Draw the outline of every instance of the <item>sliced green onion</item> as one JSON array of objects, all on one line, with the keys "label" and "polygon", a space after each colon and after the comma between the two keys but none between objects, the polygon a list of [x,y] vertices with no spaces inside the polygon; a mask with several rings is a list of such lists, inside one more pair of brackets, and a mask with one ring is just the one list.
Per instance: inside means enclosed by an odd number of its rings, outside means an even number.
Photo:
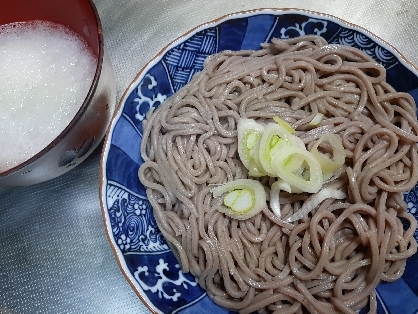
[{"label": "sliced green onion", "polygon": [[266,205],[266,193],[263,186],[259,181],[251,179],[239,179],[237,180],[231,181],[219,186],[212,188],[211,191],[214,197],[219,197],[223,196],[223,205],[216,209],[224,213],[233,219],[244,220],[252,217],[259,213]]},{"label": "sliced green onion", "polygon": [[[326,133],[319,138],[313,146],[310,151],[315,157],[318,161],[321,167],[325,181],[326,180],[331,177],[332,177],[333,173],[343,165],[344,165],[346,155],[344,147],[339,136],[332,133]],[[323,142],[328,142],[332,149],[332,153],[333,157],[332,159],[323,153],[319,152],[318,147]]]},{"label": "sliced green onion", "polygon": [[293,222],[298,220],[304,217],[319,205],[325,200],[329,198],[338,199],[343,199],[348,196],[343,191],[332,188],[324,188],[316,194],[309,199],[305,201],[301,208],[296,212],[285,220],[287,222]]},{"label": "sliced green onion", "polygon": [[258,177],[266,175],[266,174],[257,162],[258,158],[255,159],[255,155],[258,155],[258,152],[261,138],[265,127],[251,119],[240,119],[237,126],[238,136],[238,153],[241,161],[244,165],[249,171],[250,176]]},{"label": "sliced green onion", "polygon": [[316,126],[323,120],[324,116],[324,114],[318,112],[314,117],[309,123],[310,126]]},{"label": "sliced green onion", "polygon": [[296,137],[286,130],[285,128],[278,124],[269,124],[265,126],[264,131],[260,140],[259,155],[259,162],[266,173],[272,176],[277,176],[277,174],[273,168],[271,164],[273,156],[278,152],[288,147],[296,144]]},{"label": "sliced green onion", "polygon": [[274,214],[279,218],[281,218],[280,194],[280,191],[283,190],[289,193],[292,193],[292,190],[290,184],[279,178],[279,179],[272,184],[270,191],[270,207]]},{"label": "sliced green onion", "polygon": [[[274,156],[271,164],[274,169],[275,173],[277,173],[279,177],[293,186],[305,192],[313,193],[317,193],[323,185],[323,178],[321,168],[319,163],[313,155],[305,149],[290,144],[288,147],[277,152]],[[299,158],[303,160],[301,167],[296,172],[290,167],[288,166],[290,158]]]},{"label": "sliced green onion", "polygon": [[[289,124],[278,117],[273,117],[275,123],[270,123],[266,125],[262,125],[251,119],[239,119],[238,124],[238,151],[241,161],[248,170],[250,176],[256,177],[265,176],[278,177],[277,181],[272,184],[269,196],[270,207],[276,216],[280,218],[281,213],[279,196],[281,190],[291,193],[317,193],[305,203],[301,209],[285,221],[291,222],[299,219],[306,215],[327,198],[335,198],[339,199],[347,197],[344,192],[328,188],[321,190],[324,181],[334,178],[345,162],[345,151],[339,136],[331,133],[322,135],[309,152],[302,140],[294,135],[295,131]],[[263,186],[259,181],[250,179],[241,179],[226,183],[211,190],[215,197],[222,197],[223,204],[218,210],[233,218],[244,220],[252,217],[261,211],[266,205],[266,194]],[[331,148],[332,159],[318,149],[323,142],[327,142]],[[319,112],[309,124],[316,125],[320,123],[324,115]]]},{"label": "sliced green onion", "polygon": [[272,118],[274,119],[273,120],[279,124],[281,126],[287,131],[292,134],[295,133],[295,129],[293,129],[293,127],[289,124],[283,120],[276,116]]}]

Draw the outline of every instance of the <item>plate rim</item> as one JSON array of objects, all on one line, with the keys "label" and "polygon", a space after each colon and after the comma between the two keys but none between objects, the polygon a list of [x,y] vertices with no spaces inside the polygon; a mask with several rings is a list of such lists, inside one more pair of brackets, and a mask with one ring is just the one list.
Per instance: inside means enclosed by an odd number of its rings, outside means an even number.
[{"label": "plate rim", "polygon": [[256,15],[269,14],[277,16],[284,14],[302,14],[327,19],[338,24],[343,27],[352,29],[363,33],[373,39],[396,56],[400,62],[418,77],[418,67],[410,61],[394,46],[379,36],[363,27],[351,22],[345,20],[334,15],[317,11],[292,7],[280,8],[275,8],[267,7],[265,8],[257,8],[229,13],[220,16],[210,21],[199,24],[171,41],[156,53],[139,71],[128,85],[121,96],[112,116],[104,137],[99,166],[99,199],[102,219],[104,226],[106,237],[112,250],[120,271],[135,293],[139,298],[145,307],[154,314],[158,314],[163,313],[147,298],[145,293],[140,293],[141,289],[127,268],[126,262],[114,239],[110,224],[109,212],[107,207],[106,192],[107,181],[106,170],[106,163],[113,133],[116,124],[120,118],[126,101],[128,97],[137,86],[140,80],[146,72],[161,60],[162,56],[172,48],[191,37],[199,31],[216,26],[226,21],[244,17],[248,17]]}]

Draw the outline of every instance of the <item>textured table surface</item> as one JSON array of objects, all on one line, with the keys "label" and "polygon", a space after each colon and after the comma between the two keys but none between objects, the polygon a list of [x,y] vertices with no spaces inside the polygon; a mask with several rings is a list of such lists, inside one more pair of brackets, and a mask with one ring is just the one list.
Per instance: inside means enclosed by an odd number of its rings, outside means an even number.
[{"label": "textured table surface", "polygon": [[[99,171],[101,148],[100,146],[83,164],[60,178],[41,184],[28,187],[0,188],[0,313],[149,313],[133,291],[121,273],[106,237],[99,202]],[[94,0],[102,20],[106,45],[110,53],[117,77],[117,94],[118,100],[143,66],[167,44],[193,27],[232,12],[258,8],[296,7],[331,14],[366,28],[393,45],[414,64],[418,65],[418,53],[416,46],[418,37],[417,26],[418,7],[406,0],[386,1],[353,1],[339,0],[293,1],[289,0],[275,1],[259,0],[256,4],[251,0],[225,1],[217,0],[119,0]]]}]

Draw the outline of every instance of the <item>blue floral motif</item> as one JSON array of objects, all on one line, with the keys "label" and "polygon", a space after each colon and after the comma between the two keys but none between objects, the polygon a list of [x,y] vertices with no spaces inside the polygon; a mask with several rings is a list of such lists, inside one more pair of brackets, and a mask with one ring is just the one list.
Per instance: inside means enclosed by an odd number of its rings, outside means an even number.
[{"label": "blue floral motif", "polygon": [[135,118],[142,122],[144,119],[147,112],[153,108],[155,108],[165,100],[167,96],[160,93],[153,93],[154,90],[158,85],[155,77],[149,74],[146,74],[144,79],[140,82],[136,90],[138,97],[132,100],[137,103],[136,110]]},{"label": "blue floral motif", "polygon": [[117,242],[121,250],[126,251],[130,248],[130,238],[127,238],[125,234],[122,234],[118,240]]},{"label": "blue floral motif", "polygon": [[108,201],[112,204],[109,209],[109,216],[113,234],[116,242],[120,249],[123,253],[134,252],[164,252],[168,250],[168,246],[158,228],[152,213],[152,207],[147,199],[135,195],[115,186],[108,185]]},{"label": "blue floral motif", "polygon": [[[157,294],[160,299],[172,300],[173,301],[178,301],[182,294],[181,290],[197,286],[196,282],[187,279],[182,272],[179,265],[177,264],[169,266],[169,263],[165,262],[163,258],[159,258],[159,263],[151,273],[153,267],[143,266],[139,266],[134,273],[134,276],[144,291],[149,291]],[[170,266],[176,268],[172,272],[177,275],[172,279],[168,274]]]},{"label": "blue floral motif", "polygon": [[311,32],[307,32],[306,28],[314,26],[313,27],[313,34],[317,35],[319,36],[327,31],[327,26],[328,22],[326,21],[317,19],[309,18],[308,20],[300,24],[296,23],[295,26],[284,27],[280,29],[281,38],[284,39],[288,39],[290,36],[286,33],[292,33],[292,37],[296,37],[303,36],[308,34],[312,34]]}]

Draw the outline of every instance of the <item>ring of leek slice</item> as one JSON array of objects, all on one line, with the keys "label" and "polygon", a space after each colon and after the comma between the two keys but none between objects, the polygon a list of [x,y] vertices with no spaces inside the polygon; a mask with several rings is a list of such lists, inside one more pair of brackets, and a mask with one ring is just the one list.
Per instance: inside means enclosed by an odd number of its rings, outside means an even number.
[{"label": "ring of leek slice", "polygon": [[[271,165],[280,178],[287,182],[291,185],[305,192],[316,193],[321,189],[323,182],[322,170],[319,163],[313,155],[305,149],[294,145],[290,145],[274,154]],[[293,168],[289,166],[293,158],[298,158],[303,160],[301,168],[295,172]]]},{"label": "ring of leek slice", "polygon": [[309,123],[310,126],[316,126],[323,120],[324,116],[324,114],[318,112],[314,117]]},{"label": "ring of leek slice", "polygon": [[274,214],[279,218],[281,218],[280,194],[280,191],[283,190],[289,193],[292,193],[292,189],[289,183],[279,178],[279,179],[272,184],[270,191],[270,207]]},{"label": "ring of leek slice", "polygon": [[230,217],[240,220],[244,220],[252,217],[259,213],[262,209],[266,207],[266,193],[263,186],[259,181],[251,179],[240,179],[231,181],[211,189],[211,191],[214,197],[223,197],[223,205],[216,209],[224,213]]},{"label": "ring of leek slice", "polygon": [[319,205],[325,200],[329,198],[338,199],[343,199],[348,196],[343,191],[328,187],[323,189],[309,199],[305,201],[301,208],[284,221],[290,223],[298,220],[306,216],[314,209]]},{"label": "ring of leek slice", "polygon": [[280,151],[286,150],[288,147],[295,146],[301,146],[296,139],[297,137],[293,135],[281,125],[272,123],[265,126],[264,131],[260,140],[259,155],[260,164],[266,173],[271,176],[275,177],[277,174],[275,170],[272,166],[272,159],[274,155]]},{"label": "ring of leek slice", "polygon": [[[341,167],[345,162],[346,153],[342,144],[340,137],[332,133],[326,133],[321,136],[316,142],[313,146],[310,151],[313,155],[318,161],[321,167],[325,181],[326,180],[331,177],[335,171]],[[318,147],[323,142],[328,142],[332,149],[332,153],[333,157],[332,159],[323,153],[319,152]]]},{"label": "ring of leek slice", "polygon": [[287,131],[291,134],[293,134],[295,133],[295,129],[292,128],[292,126],[283,120],[276,116],[272,118],[276,122]]},{"label": "ring of leek slice", "polygon": [[237,129],[238,137],[238,152],[240,159],[243,164],[248,170],[250,176],[259,177],[267,174],[263,171],[258,162],[258,158],[255,158],[258,153],[261,138],[265,127],[251,119],[245,119],[243,118],[238,121]]}]

